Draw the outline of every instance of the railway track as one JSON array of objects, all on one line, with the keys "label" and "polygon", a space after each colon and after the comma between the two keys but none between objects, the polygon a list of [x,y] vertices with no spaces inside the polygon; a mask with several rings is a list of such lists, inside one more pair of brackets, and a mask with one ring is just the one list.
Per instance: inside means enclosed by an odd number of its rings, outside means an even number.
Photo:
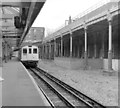
[{"label": "railway track", "polygon": [[34,78],[38,84],[39,88],[40,88],[47,99],[53,108],[60,106],[68,107],[73,108],[83,106],[85,106],[85,108],[106,108],[106,107],[100,104],[87,96],[80,92],[70,86],[66,84],[60,80],[51,75],[44,71],[38,68],[30,68],[30,72],[31,74]]}]

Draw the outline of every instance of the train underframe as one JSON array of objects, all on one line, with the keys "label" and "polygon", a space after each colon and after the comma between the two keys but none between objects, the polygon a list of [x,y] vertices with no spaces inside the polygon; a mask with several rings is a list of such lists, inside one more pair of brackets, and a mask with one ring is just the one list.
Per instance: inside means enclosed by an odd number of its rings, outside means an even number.
[{"label": "train underframe", "polygon": [[37,67],[38,61],[22,61],[23,64],[27,67],[33,67],[33,68]]}]

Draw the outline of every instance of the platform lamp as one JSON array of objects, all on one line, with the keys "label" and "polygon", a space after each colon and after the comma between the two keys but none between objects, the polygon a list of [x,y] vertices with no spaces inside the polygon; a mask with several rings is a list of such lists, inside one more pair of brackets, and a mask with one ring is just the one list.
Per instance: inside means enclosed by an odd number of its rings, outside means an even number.
[{"label": "platform lamp", "polygon": [[14,26],[19,29],[20,27],[21,29],[21,20],[20,16],[15,16],[14,19]]},{"label": "platform lamp", "polygon": [[27,8],[22,8],[22,14],[19,16],[15,16],[14,19],[14,23],[15,27],[19,29],[22,28],[24,29],[26,25],[27,14],[26,9]]},{"label": "platform lamp", "polygon": [[28,11],[27,8],[22,8],[22,9],[21,22],[21,27],[24,28],[25,28],[26,24],[27,15]]}]

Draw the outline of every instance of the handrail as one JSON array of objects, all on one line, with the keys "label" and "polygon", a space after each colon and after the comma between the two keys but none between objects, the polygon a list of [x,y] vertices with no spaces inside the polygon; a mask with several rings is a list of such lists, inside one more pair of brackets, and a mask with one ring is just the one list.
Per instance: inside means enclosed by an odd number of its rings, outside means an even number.
[{"label": "handrail", "polygon": [[101,1],[100,1],[86,10],[74,17],[73,20],[78,19],[84,16],[93,11],[106,4],[110,2],[110,0],[103,0]]},{"label": "handrail", "polygon": [[[103,1],[100,0],[100,1],[86,10],[72,18],[72,22],[77,20],[91,12],[104,5],[110,2],[115,1],[113,0],[101,0]],[[66,23],[63,24],[55,29],[50,35],[51,35],[56,32],[63,28],[63,27],[68,26],[64,24]],[[118,1],[120,0],[115,0]]]}]

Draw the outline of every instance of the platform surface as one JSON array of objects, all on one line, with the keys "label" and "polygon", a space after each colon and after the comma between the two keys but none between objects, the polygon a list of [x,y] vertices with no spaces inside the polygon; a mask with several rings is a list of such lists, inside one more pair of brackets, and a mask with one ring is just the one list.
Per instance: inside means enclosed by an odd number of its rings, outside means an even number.
[{"label": "platform surface", "polygon": [[2,80],[3,82],[2,75],[2,67],[0,67],[0,108],[1,108],[2,104]]},{"label": "platform surface", "polygon": [[47,106],[48,104],[46,100],[41,91],[38,91],[35,85],[35,83],[33,83],[33,82],[24,68],[21,63],[15,60],[11,60],[13,61],[9,61],[8,63],[4,63],[3,65],[2,76],[4,79],[3,83],[2,84],[2,106]]}]

